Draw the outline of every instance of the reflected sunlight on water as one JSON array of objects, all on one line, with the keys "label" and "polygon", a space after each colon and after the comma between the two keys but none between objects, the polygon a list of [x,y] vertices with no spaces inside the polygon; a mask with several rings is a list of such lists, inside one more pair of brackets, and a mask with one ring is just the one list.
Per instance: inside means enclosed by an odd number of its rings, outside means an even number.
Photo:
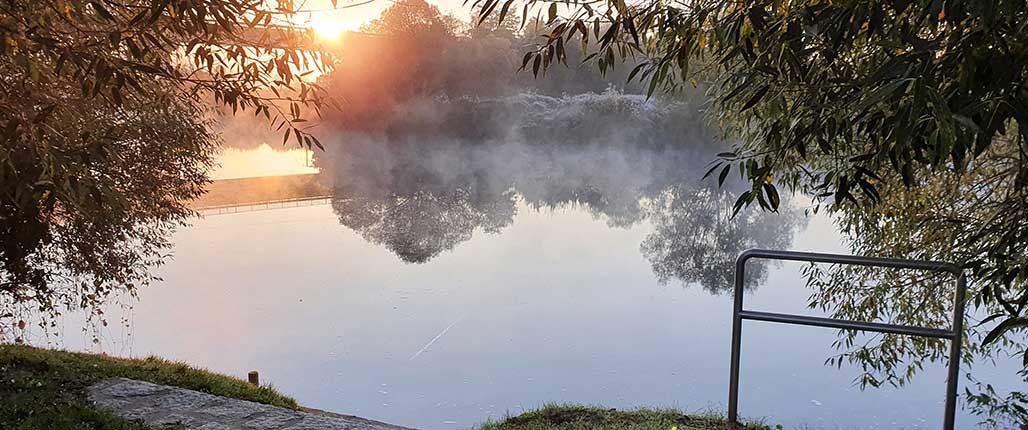
[{"label": "reflected sunlight on water", "polygon": [[317,173],[318,171],[309,161],[310,154],[308,150],[292,147],[285,149],[275,149],[265,143],[254,149],[243,150],[232,148],[225,148],[216,156],[218,165],[211,172],[212,180],[265,176],[286,175],[308,173]]}]

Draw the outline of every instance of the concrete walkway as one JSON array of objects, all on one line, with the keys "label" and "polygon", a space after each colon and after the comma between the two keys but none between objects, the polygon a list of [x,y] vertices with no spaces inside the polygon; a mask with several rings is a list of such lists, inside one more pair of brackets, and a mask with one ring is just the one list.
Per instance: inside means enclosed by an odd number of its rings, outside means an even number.
[{"label": "concrete walkway", "polygon": [[150,425],[163,429],[202,430],[412,430],[407,428],[351,416],[315,411],[304,412],[247,401],[227,398],[181,388],[122,378],[116,378],[98,383],[89,388],[90,400],[122,417],[134,420],[139,419]]}]

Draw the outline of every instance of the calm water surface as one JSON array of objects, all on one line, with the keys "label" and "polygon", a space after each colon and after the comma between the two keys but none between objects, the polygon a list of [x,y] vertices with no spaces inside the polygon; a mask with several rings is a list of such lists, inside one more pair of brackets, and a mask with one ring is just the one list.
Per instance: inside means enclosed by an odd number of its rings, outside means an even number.
[{"label": "calm water surface", "polygon": [[[595,403],[613,407],[661,405],[690,409],[723,408],[727,388],[731,301],[728,295],[711,294],[698,284],[661,284],[638,248],[655,229],[646,222],[627,228],[612,228],[581,207],[535,211],[520,203],[517,217],[501,234],[479,234],[426,264],[410,264],[341,225],[330,207],[323,206],[212,216],[177,234],[174,261],[161,271],[166,283],[144,291],[130,316],[129,340],[115,327],[105,339],[107,351],[136,355],[156,354],[240,376],[250,369],[259,369],[263,379],[307,405],[422,428],[458,429],[551,402]],[[861,392],[851,382],[857,371],[824,367],[835,331],[754,323],[745,325],[742,404],[746,414],[780,423],[840,424],[843,428],[938,428],[944,377],[939,366],[932,366],[909,387]],[[777,266],[747,300],[753,308],[801,312],[807,296],[797,265]],[[792,249],[843,251],[829,223],[817,217],[796,234]]]},{"label": "calm water surface", "polygon": [[[797,198],[786,202],[784,214],[747,213],[732,221],[726,214],[734,197],[697,181],[716,148],[697,145],[672,150],[651,145],[642,151],[608,144],[580,146],[557,151],[526,143],[483,147],[450,141],[434,143],[431,152],[418,145],[384,144],[368,136],[349,136],[345,152],[321,154],[319,168],[338,193],[328,205],[207,216],[175,235],[174,260],[159,270],[165,282],[142,291],[133,308],[111,315],[125,315],[127,326],[112,324],[101,333],[99,346],[72,336],[60,340],[65,347],[139,356],[153,354],[239,376],[256,368],[264,380],[305,405],[424,429],[461,429],[553,402],[587,403],[610,407],[675,406],[691,411],[724,408],[727,395],[731,302],[729,288],[735,254],[751,246],[845,253],[844,241],[827,218],[804,216]],[[940,429],[945,375],[941,365],[933,363],[906,388],[861,391],[853,382],[858,369],[825,367],[836,331],[747,321],[744,336],[741,409],[745,415],[793,428]],[[754,268],[746,300],[751,309],[811,314],[799,264]],[[973,429],[976,419],[963,413],[959,427]]]}]

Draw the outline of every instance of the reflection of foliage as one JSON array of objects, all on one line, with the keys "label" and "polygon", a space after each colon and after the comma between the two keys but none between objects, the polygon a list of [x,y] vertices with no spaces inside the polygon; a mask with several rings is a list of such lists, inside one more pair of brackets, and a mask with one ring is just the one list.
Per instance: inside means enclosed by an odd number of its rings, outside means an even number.
[{"label": "reflection of foliage", "polygon": [[[758,202],[763,206],[775,206],[776,185],[786,184],[801,188],[819,199],[835,196],[836,203],[877,200],[878,178],[887,174],[890,180],[913,187],[919,177],[930,177],[937,168],[957,172],[971,166],[996,137],[1013,134],[1011,125],[1027,121],[1025,78],[1028,74],[1028,34],[1024,25],[1028,12],[1023,0],[963,1],[826,2],[819,0],[801,0],[792,2],[703,0],[668,2],[662,0],[575,2],[561,9],[548,0],[482,0],[481,10],[501,16],[517,16],[517,11],[547,8],[547,36],[527,52],[523,62],[537,75],[565,62],[565,52],[571,47],[587,44],[600,71],[612,70],[623,60],[643,58],[634,76],[650,81],[649,91],[678,89],[696,79],[712,81],[720,90],[714,93],[712,112],[719,116],[727,132],[740,138],[740,151],[725,154],[726,165],[740,169],[753,186],[740,195],[740,204]],[[1022,186],[1028,173],[1028,161],[1019,158]],[[1028,138],[1028,128],[1020,129],[1021,138]]]},{"label": "reflection of foliage", "polygon": [[[1028,303],[1027,272],[1028,260],[1022,248],[1013,247],[1028,231],[1027,191],[1016,184],[1019,148],[1013,142],[1000,140],[980,155],[974,168],[963,174],[940,172],[917,188],[907,189],[897,181],[883,181],[881,203],[875,207],[847,209],[839,212],[839,224],[849,236],[851,249],[856,254],[949,261],[970,267],[970,301],[987,320],[969,324],[965,361],[984,360],[1004,351],[1025,351],[1019,340],[1027,323],[1023,314]],[[951,308],[952,282],[919,274],[848,268],[812,268],[809,281],[816,291],[811,303],[838,316],[854,319],[882,319],[911,325],[947,326]],[[852,333],[844,333],[836,346],[843,352],[835,359],[858,363],[866,370],[860,379],[865,384],[899,384],[909,380],[920,369],[922,361],[940,359],[944,356],[942,342],[902,336],[883,336],[859,342]],[[1026,422],[1028,414],[1024,409],[997,407],[1010,402],[1024,406],[1024,393],[1013,393],[1005,400],[991,396],[989,387],[980,385],[981,393],[968,395],[981,412],[1015,413],[1009,419],[1015,422]]]},{"label": "reflection of foliage", "polygon": [[[422,263],[470,239],[477,229],[495,233],[511,223],[518,201],[533,209],[578,207],[613,227],[627,228],[649,218],[657,229],[640,248],[662,283],[678,278],[684,283],[697,282],[714,293],[731,286],[732,264],[738,253],[749,247],[787,247],[800,219],[795,213],[775,214],[747,211],[732,220],[725,210],[730,209],[727,192],[695,187],[699,168],[689,169],[707,143],[700,140],[694,148],[626,148],[620,141],[558,144],[511,144],[447,139],[432,135],[384,141],[357,134],[347,145],[337,145],[318,160],[323,175],[335,178],[333,207],[342,224],[359,232],[369,241],[384,245],[406,262]],[[766,277],[766,268],[755,263],[747,284],[754,287]],[[580,115],[588,117],[589,110],[576,106]]]},{"label": "reflection of foliage", "polygon": [[[677,277],[685,282],[699,282],[712,292],[731,284],[731,260],[749,246],[786,247],[797,225],[796,217],[753,213],[729,221],[724,212],[726,193],[695,189],[704,162],[718,149],[692,104],[681,102],[662,102],[613,91],[557,98],[533,94],[496,98],[427,100],[406,104],[402,122],[377,133],[339,131],[339,142],[316,159],[323,175],[334,179],[337,196],[335,205],[340,221],[376,243],[385,244],[405,261],[423,262],[469,239],[477,226],[498,230],[509,223],[514,211],[513,193],[530,209],[579,207],[613,227],[627,228],[651,217],[660,230],[642,249],[663,282]],[[765,269],[755,266],[751,286],[759,282]],[[490,213],[505,215],[504,222],[488,223]],[[573,131],[560,127],[562,123],[574,123]]]},{"label": "reflection of foliage", "polygon": [[[832,312],[833,317],[852,320],[885,320],[893,324],[928,327],[949,327],[955,279],[949,274],[922,273],[918,271],[885,269],[850,266],[833,267],[828,270],[818,266],[808,266],[805,270],[809,286],[812,287],[811,306]],[[948,341],[914,336],[885,335],[870,337],[856,331],[844,331],[832,346],[845,351],[828,360],[828,364],[856,363],[862,366],[863,371],[859,378],[861,385],[879,386],[885,384],[897,386],[905,384],[922,368],[924,362],[944,359],[948,351]]]},{"label": "reflection of foliage", "polygon": [[[1028,393],[1020,392],[1013,392],[1004,396],[997,392],[992,385],[974,381],[978,393],[973,393],[969,390],[964,390],[968,402],[977,414],[986,417],[982,423],[986,428],[1017,428],[1021,430],[1028,430]],[[1023,380],[1028,381],[1028,369],[1022,369],[1017,373]]]},{"label": "reflection of foliage", "polygon": [[[300,129],[300,107],[322,107],[324,92],[311,84],[307,69],[322,65],[321,55],[308,49],[302,31],[253,27],[295,17],[291,2],[198,0],[194,1],[142,0],[48,1],[16,0],[4,1],[0,31],[0,199],[0,319],[10,318],[16,310],[25,308],[51,315],[62,305],[99,312],[104,300],[118,291],[132,291],[153,279],[149,270],[164,260],[170,231],[191,213],[182,202],[200,194],[217,140],[204,113],[208,99],[231,111],[248,110],[276,120],[296,139],[312,146],[309,134]],[[0,334],[10,326],[0,320]],[[290,104],[290,114],[283,114],[283,105]]]},{"label": "reflection of foliage", "polygon": [[[190,105],[168,100],[159,105],[127,96],[120,108],[107,108],[71,96],[63,103],[76,108],[76,114],[66,117],[58,112],[62,129],[46,139],[54,152],[47,154],[26,141],[7,142],[5,165],[15,168],[3,172],[0,189],[4,199],[0,207],[0,238],[0,318],[15,316],[27,308],[54,316],[62,305],[97,312],[108,296],[123,291],[133,292],[154,279],[149,270],[162,262],[169,244],[167,236],[191,214],[184,202],[201,194],[215,139],[209,133],[199,111]],[[49,162],[62,165],[60,173],[47,170]],[[35,186],[26,188],[25,181],[35,182]],[[37,195],[29,189],[43,190]]]},{"label": "reflection of foliage", "polygon": [[445,251],[453,249],[457,244],[470,240],[474,232],[479,228],[488,233],[498,232],[512,221],[515,211],[515,200],[510,192],[484,199],[474,195],[465,188],[458,188],[447,192],[432,192],[425,190],[394,194],[377,198],[339,194],[333,200],[332,205],[342,224],[359,232],[368,241],[384,245],[404,261],[410,263],[424,263]]},{"label": "reflection of foliage", "polygon": [[[553,208],[571,204],[582,207],[596,219],[604,219],[609,227],[628,228],[644,219],[645,215],[641,199],[641,191],[628,186],[601,189],[595,186],[585,186],[571,187],[565,182],[557,180],[544,185],[548,190],[545,194],[529,200],[534,208]],[[541,184],[535,184],[537,188]]]},{"label": "reflection of foliage", "polygon": [[[1011,330],[1028,330],[1028,149],[1028,89],[1028,31],[1024,31],[1028,11],[1023,0],[977,1],[830,2],[812,0],[791,2],[698,0],[681,3],[647,0],[630,4],[607,0],[602,8],[588,2],[560,10],[551,6],[547,22],[550,35],[524,57],[535,74],[562,63],[563,52],[575,38],[592,47],[599,70],[608,70],[622,58],[644,58],[636,76],[650,81],[649,90],[681,88],[696,78],[714,84],[712,110],[727,133],[741,141],[736,151],[726,152],[711,173],[738,170],[753,186],[739,196],[738,206],[756,202],[763,207],[776,207],[778,185],[801,190],[816,200],[868,216],[856,230],[859,253],[902,256],[924,255],[965,264],[976,274],[974,305],[997,317],[984,344]],[[549,2],[534,0],[503,2],[486,0],[481,8],[510,16],[521,7],[549,7]],[[902,236],[918,247],[903,250]],[[899,204],[908,209],[901,216],[892,213]],[[866,208],[885,198],[883,208]]]},{"label": "reflection of foliage", "polygon": [[[803,219],[793,212],[773,214],[756,211],[744,211],[734,218],[731,217],[732,197],[725,192],[708,188],[692,189],[681,186],[674,186],[664,190],[649,203],[647,214],[655,230],[641,245],[641,252],[651,262],[654,272],[663,284],[674,278],[684,283],[698,283],[705,289],[714,293],[730,292],[733,285],[735,260],[739,253],[750,248],[786,248],[791,243],[792,233]],[[766,263],[757,260],[748,266],[745,287],[752,288],[765,281],[768,273]]]}]

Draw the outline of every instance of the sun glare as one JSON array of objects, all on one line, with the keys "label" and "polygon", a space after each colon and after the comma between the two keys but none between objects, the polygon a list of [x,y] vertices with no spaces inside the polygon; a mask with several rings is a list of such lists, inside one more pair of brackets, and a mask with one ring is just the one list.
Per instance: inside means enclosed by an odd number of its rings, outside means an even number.
[{"label": "sun glare", "polygon": [[310,26],[318,37],[329,40],[339,40],[344,32],[351,29],[349,24],[337,17],[325,17],[312,19]]}]

